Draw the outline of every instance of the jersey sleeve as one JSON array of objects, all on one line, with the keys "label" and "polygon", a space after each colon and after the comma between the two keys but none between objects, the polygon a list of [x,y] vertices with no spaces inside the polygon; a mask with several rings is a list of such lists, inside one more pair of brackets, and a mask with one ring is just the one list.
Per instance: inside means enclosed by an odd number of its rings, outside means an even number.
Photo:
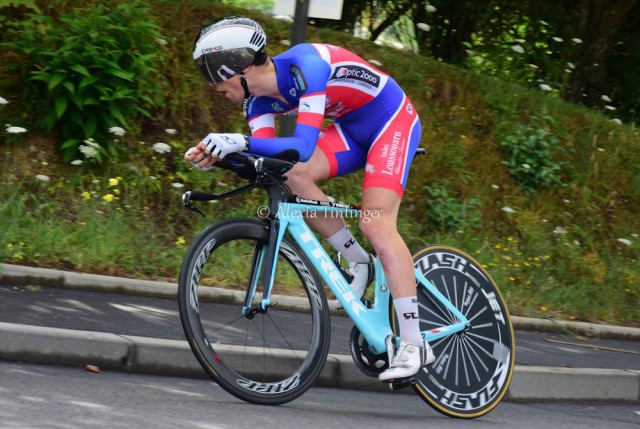
[{"label": "jersey sleeve", "polygon": [[[324,117],[327,86],[332,67],[319,57],[308,55],[290,65],[290,72],[296,89],[300,94],[297,119],[293,137],[283,137],[267,136],[266,132],[250,136],[250,152],[266,156],[276,156],[280,153],[293,150],[298,152],[299,160],[303,162],[309,160],[315,149]],[[256,122],[257,130],[264,129],[266,125]],[[251,119],[261,121],[258,117]]]}]

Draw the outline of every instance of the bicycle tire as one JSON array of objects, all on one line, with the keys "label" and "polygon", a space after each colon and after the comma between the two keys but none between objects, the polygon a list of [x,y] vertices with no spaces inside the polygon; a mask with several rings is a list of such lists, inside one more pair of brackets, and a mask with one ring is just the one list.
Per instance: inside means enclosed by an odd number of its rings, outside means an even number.
[{"label": "bicycle tire", "polygon": [[[436,359],[431,367],[422,369],[416,376],[416,382],[412,389],[428,404],[437,411],[450,417],[466,419],[477,418],[493,410],[503,398],[507,391],[513,375],[515,359],[515,342],[514,333],[507,307],[497,285],[483,267],[470,256],[455,248],[437,245],[424,247],[413,254],[414,265],[469,321],[470,325],[468,330],[436,340],[431,343]],[[419,308],[420,327],[423,331],[436,330],[443,325],[457,322],[456,318],[430,295],[425,288],[418,284],[417,293]],[[392,321],[393,330],[397,332],[397,318],[393,310]]]},{"label": "bicycle tire", "polygon": [[[213,225],[204,230],[189,248],[182,266],[179,279],[178,302],[182,325],[189,344],[195,356],[208,375],[227,392],[247,402],[266,405],[279,405],[296,399],[310,387],[320,374],[328,354],[331,328],[329,309],[322,284],[307,258],[292,239],[285,236],[281,245],[272,295],[272,305],[266,313],[258,312],[250,319],[242,315],[242,308],[254,252],[265,247],[268,239],[267,223],[254,219],[230,219]],[[303,303],[308,305],[307,318],[299,323],[299,315],[293,320],[291,299],[277,294],[281,285],[278,278],[289,279],[304,292]],[[262,298],[262,290],[256,290],[254,304]],[[218,286],[222,282],[227,282],[226,288],[206,287]]]}]

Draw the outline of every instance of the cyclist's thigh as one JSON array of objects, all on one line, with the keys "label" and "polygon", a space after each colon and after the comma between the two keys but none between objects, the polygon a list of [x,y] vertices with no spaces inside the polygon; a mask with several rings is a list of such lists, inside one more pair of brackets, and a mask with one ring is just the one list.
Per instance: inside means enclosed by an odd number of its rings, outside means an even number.
[{"label": "cyclist's thigh", "polygon": [[374,139],[368,154],[366,162],[363,189],[379,187],[389,189],[402,196],[406,186],[409,170],[421,137],[421,123],[413,105],[405,95],[397,110],[391,114],[388,122],[381,127],[379,132]]},{"label": "cyclist's thigh", "polygon": [[329,165],[329,173],[328,177],[336,177],[345,175],[359,170],[363,168],[365,164],[367,156],[367,149],[359,144],[338,124],[336,123],[321,130],[318,146],[328,161]]},{"label": "cyclist's thigh", "polygon": [[309,181],[315,182],[319,180],[328,178],[330,171],[330,165],[326,155],[324,153],[319,147],[316,147],[310,159],[305,162],[297,162],[294,166],[286,175],[291,181],[299,182],[303,184]]}]

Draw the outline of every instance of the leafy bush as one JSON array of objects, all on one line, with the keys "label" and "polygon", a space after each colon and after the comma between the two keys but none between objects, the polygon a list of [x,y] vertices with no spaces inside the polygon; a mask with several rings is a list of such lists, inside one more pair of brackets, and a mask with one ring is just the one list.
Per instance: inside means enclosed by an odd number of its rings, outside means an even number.
[{"label": "leafy bush", "polygon": [[41,14],[28,14],[29,18],[8,27],[9,41],[3,44],[27,57],[31,73],[24,84],[26,94],[36,94],[43,99],[43,124],[47,131],[59,128],[63,139],[62,147],[66,161],[75,158],[83,141],[92,138],[100,144],[101,149],[97,153],[98,162],[103,156],[115,154],[115,143],[106,137],[109,127],[120,125],[126,127],[128,120],[138,115],[149,116],[159,90],[153,66],[163,58],[162,50],[159,44],[160,32],[158,25],[149,19],[147,10],[138,0],[112,6],[106,2],[83,8],[75,8],[57,19]]},{"label": "leafy bush", "polygon": [[471,198],[460,201],[455,197],[450,195],[448,190],[445,187],[438,185],[426,186],[424,188],[430,195],[429,203],[430,207],[427,212],[427,216],[430,222],[442,232],[449,231],[457,231],[475,223],[479,223],[480,219],[479,215],[475,210],[480,205],[476,199]]},{"label": "leafy bush", "polygon": [[[525,194],[530,194],[542,187],[550,187],[562,184],[561,172],[569,166],[566,162],[556,159],[557,154],[564,154],[568,151],[560,143],[560,139],[545,126],[539,127],[532,125],[517,124],[516,133],[508,136],[499,144],[507,153],[507,159],[502,162],[507,166],[510,175],[519,182]],[[547,122],[553,122],[552,118],[544,117]],[[535,122],[537,117],[531,117]]]}]

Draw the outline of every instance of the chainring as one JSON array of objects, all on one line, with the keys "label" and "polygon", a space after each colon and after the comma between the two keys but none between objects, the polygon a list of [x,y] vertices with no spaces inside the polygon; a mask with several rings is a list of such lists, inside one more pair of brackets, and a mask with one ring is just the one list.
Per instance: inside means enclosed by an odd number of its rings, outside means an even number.
[{"label": "chainring", "polygon": [[357,368],[366,375],[372,377],[376,377],[381,373],[388,368],[389,365],[387,353],[379,354],[375,354],[371,352],[369,345],[364,337],[355,325],[351,330],[349,344],[351,355]]}]

